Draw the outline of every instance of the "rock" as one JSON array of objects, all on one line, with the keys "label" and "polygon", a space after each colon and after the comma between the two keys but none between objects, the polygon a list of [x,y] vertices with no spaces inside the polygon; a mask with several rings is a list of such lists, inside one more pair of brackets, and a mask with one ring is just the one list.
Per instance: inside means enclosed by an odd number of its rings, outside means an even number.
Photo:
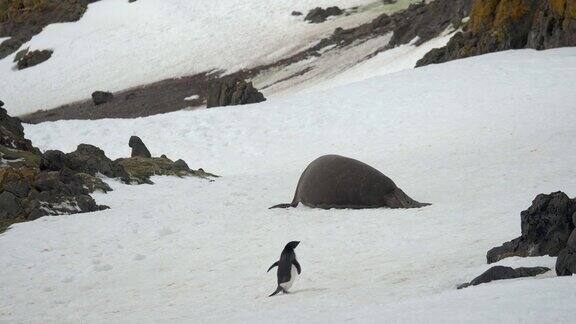
[{"label": "rock", "polygon": [[122,158],[115,161],[115,162],[123,167],[127,172],[132,180],[140,184],[154,184],[150,179],[153,176],[176,176],[180,177],[189,176],[194,176],[202,178],[218,177],[215,175],[199,171],[189,169],[186,163],[182,160],[175,162],[171,161],[170,159],[153,157],[153,158],[134,157],[132,158]]},{"label": "rock", "polygon": [[301,16],[303,15],[302,12],[298,11],[292,11],[291,15],[294,16]]},{"label": "rock", "polygon": [[49,150],[43,153],[42,159],[40,163],[40,170],[59,171],[63,169],[66,163],[66,155],[62,152],[58,150]]},{"label": "rock", "polygon": [[132,149],[131,157],[138,157],[151,158],[151,154],[141,139],[137,136],[131,136],[131,137],[129,141],[129,145]]},{"label": "rock", "polygon": [[418,61],[417,66],[446,62],[451,60],[511,49],[531,48],[540,50],[568,46],[576,46],[576,0],[544,0],[540,1],[528,0],[486,0],[488,1],[475,1],[470,17],[469,27],[451,39],[445,47],[431,51]]},{"label": "rock", "polygon": [[238,105],[242,105],[262,102],[266,100],[262,93],[253,87],[252,83],[238,78],[224,78],[213,82],[209,85],[208,92],[207,107],[209,108],[223,106]]},{"label": "rock", "polygon": [[37,50],[28,52],[21,57],[17,62],[17,70],[21,70],[37,65],[46,61],[52,56],[53,52],[52,50]]},{"label": "rock", "polygon": [[173,165],[173,168],[178,171],[186,171],[190,170],[189,166],[188,165],[184,160],[180,159],[176,161],[175,161]]},{"label": "rock", "polygon": [[129,178],[127,173],[121,165],[119,165],[108,158],[102,150],[95,146],[87,144],[81,144],[77,147],[76,151],[66,154],[66,166],[72,170],[77,172],[86,173],[95,176],[99,173],[111,178],[120,178],[124,181],[127,182]]},{"label": "rock", "polygon": [[60,184],[59,173],[55,171],[49,172],[43,172],[38,175],[34,184],[35,188],[40,192],[45,191],[57,190]]},{"label": "rock", "polygon": [[494,266],[485,272],[468,283],[462,284],[457,287],[459,289],[465,288],[470,286],[474,286],[498,280],[512,279],[524,277],[531,277],[539,275],[550,271],[550,269],[545,267],[517,268],[515,269],[510,267],[500,266]]},{"label": "rock", "polygon": [[0,146],[3,146],[7,148],[21,150],[31,152],[39,153],[39,151],[32,146],[31,142],[24,137],[24,129],[19,119],[14,117],[9,116],[5,108],[0,108]]},{"label": "rock", "polygon": [[555,269],[558,276],[570,276],[576,273],[576,228],[571,234],[568,240],[566,248],[561,251],[558,256],[556,263]]},{"label": "rock", "polygon": [[30,190],[30,184],[28,180],[19,174],[15,173],[10,173],[3,177],[2,183],[3,191],[9,192],[19,198],[23,198],[27,196]]},{"label": "rock", "polygon": [[488,263],[493,263],[507,257],[516,256],[524,257],[531,256],[541,256],[545,255],[556,256],[565,248],[569,237],[575,227],[572,220],[572,216],[576,210],[576,201],[572,200],[563,192],[557,192],[546,195],[542,194],[538,195],[533,201],[531,206],[526,210],[521,212],[521,236],[498,247],[491,249],[487,254],[487,259]]},{"label": "rock", "polygon": [[12,219],[17,217],[21,213],[22,209],[17,202],[17,197],[9,192],[5,191],[0,194],[0,220],[5,219]]},{"label": "rock", "polygon": [[324,9],[320,7],[317,7],[309,11],[304,20],[307,21],[311,23],[320,23],[325,22],[328,17],[333,16],[337,16],[343,14],[343,12],[339,7],[335,6],[331,7]]},{"label": "rock", "polygon": [[110,92],[100,91],[96,91],[92,93],[92,98],[95,105],[99,105],[104,104],[110,102],[114,99],[114,95]]}]

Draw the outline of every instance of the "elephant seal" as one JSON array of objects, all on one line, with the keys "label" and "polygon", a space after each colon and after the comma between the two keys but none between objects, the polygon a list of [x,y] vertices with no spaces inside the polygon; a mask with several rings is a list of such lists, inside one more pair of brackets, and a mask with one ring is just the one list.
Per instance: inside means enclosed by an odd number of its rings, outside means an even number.
[{"label": "elephant seal", "polygon": [[384,207],[395,208],[419,208],[430,204],[417,202],[404,193],[392,180],[371,166],[357,160],[337,155],[325,155],[311,162],[301,176],[298,183],[292,203],[275,205],[269,208],[283,208],[296,207],[300,202],[309,207],[327,209],[359,209]]},{"label": "elephant seal", "polygon": [[300,242],[298,241],[291,241],[286,245],[281,254],[280,259],[271,265],[267,272],[268,272],[275,267],[278,266],[277,276],[278,284],[276,291],[268,296],[270,297],[274,296],[280,292],[287,293],[290,288],[295,280],[297,275],[301,274],[301,267],[296,258],[294,250]]}]

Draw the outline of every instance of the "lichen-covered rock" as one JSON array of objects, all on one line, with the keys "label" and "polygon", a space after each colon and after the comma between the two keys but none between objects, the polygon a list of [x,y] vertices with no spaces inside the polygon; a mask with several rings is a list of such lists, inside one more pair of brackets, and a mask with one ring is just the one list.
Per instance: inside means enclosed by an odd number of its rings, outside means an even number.
[{"label": "lichen-covered rock", "polygon": [[27,52],[23,55],[21,57],[17,62],[17,66],[18,70],[22,70],[37,65],[46,61],[52,56],[53,52],[52,50],[36,50]]},{"label": "lichen-covered rock", "polygon": [[132,136],[129,140],[129,147],[131,147],[132,148],[131,157],[139,157],[150,158],[152,157],[150,152],[145,145],[141,139],[137,136]]},{"label": "lichen-covered rock", "polygon": [[238,78],[225,78],[214,81],[210,84],[208,90],[207,107],[209,108],[222,106],[241,105],[256,103],[265,101],[266,100],[263,94],[253,87],[252,83]]},{"label": "lichen-covered rock", "polygon": [[[19,119],[8,116],[6,111],[0,107],[0,233],[14,223],[33,220],[46,215],[68,214],[101,210],[108,207],[99,206],[89,194],[97,190],[106,192],[111,190],[109,186],[94,175],[106,172],[111,175],[122,174],[114,172],[114,166],[107,165],[102,152],[92,147],[82,147],[68,158],[64,153],[57,151],[49,151],[43,154],[37,149],[33,147],[31,142],[24,137],[24,131]],[[79,170],[71,170],[67,165],[75,166]],[[80,171],[87,170],[93,171],[92,175]]]},{"label": "lichen-covered rock", "polygon": [[526,210],[521,212],[521,236],[498,247],[491,249],[487,254],[487,263],[493,263],[507,257],[516,256],[524,257],[531,256],[541,256],[545,255],[556,256],[565,248],[569,237],[575,227],[572,217],[576,210],[576,201],[569,198],[564,192],[555,192],[550,194],[539,194],[533,201],[531,206]]},{"label": "lichen-covered rock", "polygon": [[500,51],[513,49],[532,48],[540,50],[568,46],[576,46],[576,0],[482,0],[474,3],[468,28],[456,34],[445,47],[431,51],[418,61],[417,66],[446,62],[451,60]]},{"label": "lichen-covered rock", "polygon": [[331,7],[329,7],[325,9],[320,7],[317,7],[309,11],[304,20],[309,22],[312,23],[321,23],[326,21],[328,17],[342,15],[344,12],[339,7],[335,6]]},{"label": "lichen-covered rock", "polygon": [[523,267],[514,269],[514,268],[503,266],[494,266],[477,277],[468,283],[462,284],[457,287],[459,289],[465,288],[470,286],[474,286],[486,283],[493,281],[500,280],[513,279],[525,277],[531,277],[539,275],[550,271],[550,268],[542,267]]},{"label": "lichen-covered rock", "polygon": [[184,161],[180,160],[176,162],[164,157],[154,157],[150,158],[138,157],[133,157],[131,158],[121,158],[116,160],[115,162],[122,166],[132,180],[140,184],[150,184],[154,183],[149,179],[153,176],[176,176],[180,177],[189,176],[194,176],[208,179],[212,177],[218,177],[212,174],[207,173],[202,170],[191,170]]}]

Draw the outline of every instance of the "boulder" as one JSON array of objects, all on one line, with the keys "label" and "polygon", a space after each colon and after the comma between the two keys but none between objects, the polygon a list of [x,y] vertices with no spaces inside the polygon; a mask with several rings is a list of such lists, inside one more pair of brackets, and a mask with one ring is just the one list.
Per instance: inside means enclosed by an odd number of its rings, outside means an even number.
[{"label": "boulder", "polygon": [[531,256],[541,256],[545,255],[556,256],[565,248],[569,237],[575,227],[572,218],[575,211],[576,213],[576,201],[572,200],[564,192],[555,192],[550,194],[539,194],[533,201],[531,206],[526,210],[521,212],[521,236],[498,247],[491,249],[487,254],[487,259],[488,263],[493,263],[507,257],[516,256],[524,257]]},{"label": "boulder", "polygon": [[477,277],[470,282],[462,284],[457,287],[459,289],[465,288],[470,286],[474,286],[498,280],[512,279],[524,277],[531,277],[539,275],[550,271],[550,269],[545,267],[533,267],[525,268],[523,267],[514,269],[514,268],[502,266],[494,266]]},{"label": "boulder", "polygon": [[21,213],[22,209],[17,201],[17,197],[9,192],[5,191],[0,193],[0,220],[11,219],[15,218]]},{"label": "boulder", "polygon": [[141,139],[137,136],[131,136],[130,140],[129,141],[129,147],[131,147],[132,148],[131,157],[138,157],[151,158],[151,154]]},{"label": "boulder", "polygon": [[294,16],[301,16],[303,15],[302,12],[298,11],[292,11],[291,15]]},{"label": "boulder", "polygon": [[57,150],[49,150],[43,153],[42,159],[40,163],[40,169],[42,170],[55,171],[59,171],[63,169],[66,164],[66,154],[61,151]]},{"label": "boulder", "polygon": [[128,175],[122,166],[114,162],[105,155],[104,151],[95,146],[87,144],[80,144],[74,152],[66,154],[66,161],[65,166],[76,172],[86,173],[90,175],[95,176],[99,173],[111,178],[121,178],[124,182],[129,182],[129,178]]},{"label": "boulder", "polygon": [[335,6],[331,7],[324,9],[320,7],[317,7],[309,11],[304,20],[309,22],[312,23],[321,23],[326,21],[328,17],[332,16],[336,16],[340,15],[344,13],[339,7]]},{"label": "boulder", "polygon": [[17,62],[17,70],[21,70],[37,65],[46,61],[52,56],[53,52],[52,50],[36,50],[27,52],[23,55],[20,58]]},{"label": "boulder", "polygon": [[576,274],[576,230],[574,230],[570,236],[568,240],[566,248],[561,251],[558,256],[555,267],[556,272],[558,276],[571,276],[572,274]]},{"label": "boulder", "polygon": [[262,102],[266,100],[262,93],[253,87],[252,83],[238,78],[224,78],[213,82],[209,85],[208,92],[207,107],[209,108],[223,106],[238,105],[242,105]]},{"label": "boulder", "polygon": [[114,99],[114,95],[110,92],[100,91],[96,91],[92,93],[92,99],[95,105],[99,105],[104,104],[110,102]]}]

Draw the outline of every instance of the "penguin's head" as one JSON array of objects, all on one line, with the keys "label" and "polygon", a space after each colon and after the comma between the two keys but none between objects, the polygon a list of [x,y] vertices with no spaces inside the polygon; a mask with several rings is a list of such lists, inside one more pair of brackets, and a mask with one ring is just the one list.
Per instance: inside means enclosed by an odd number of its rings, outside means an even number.
[{"label": "penguin's head", "polygon": [[292,250],[296,248],[299,245],[300,241],[292,241],[288,243],[285,247],[285,249],[292,249]]}]

